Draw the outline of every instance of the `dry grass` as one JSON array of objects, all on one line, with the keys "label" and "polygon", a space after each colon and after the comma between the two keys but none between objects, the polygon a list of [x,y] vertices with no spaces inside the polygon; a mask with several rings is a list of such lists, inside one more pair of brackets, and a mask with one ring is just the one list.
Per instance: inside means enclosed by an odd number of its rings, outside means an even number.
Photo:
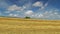
[{"label": "dry grass", "polygon": [[13,18],[0,18],[0,34],[60,34],[60,20],[41,20],[29,19],[25,19]]}]

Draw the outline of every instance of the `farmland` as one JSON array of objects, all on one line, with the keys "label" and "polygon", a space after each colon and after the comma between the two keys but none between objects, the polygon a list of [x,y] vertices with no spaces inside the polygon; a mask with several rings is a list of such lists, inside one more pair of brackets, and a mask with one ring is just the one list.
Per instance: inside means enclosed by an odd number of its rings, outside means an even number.
[{"label": "farmland", "polygon": [[38,20],[34,19],[28,19],[16,18],[0,18],[0,34],[60,34],[60,20],[40,20],[36,19]]}]

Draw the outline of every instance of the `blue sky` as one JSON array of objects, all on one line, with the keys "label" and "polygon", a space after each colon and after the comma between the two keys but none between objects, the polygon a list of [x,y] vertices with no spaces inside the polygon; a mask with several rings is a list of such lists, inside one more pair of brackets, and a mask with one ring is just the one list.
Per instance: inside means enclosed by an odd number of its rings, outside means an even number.
[{"label": "blue sky", "polygon": [[36,18],[49,19],[60,19],[60,0],[0,0],[0,16],[5,16],[18,17],[25,18],[23,17],[28,16],[32,18]]}]

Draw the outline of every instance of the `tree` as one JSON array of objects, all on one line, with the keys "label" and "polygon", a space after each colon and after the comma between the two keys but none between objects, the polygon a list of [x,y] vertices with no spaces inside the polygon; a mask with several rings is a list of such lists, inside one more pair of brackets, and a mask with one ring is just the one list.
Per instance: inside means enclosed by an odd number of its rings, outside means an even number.
[{"label": "tree", "polygon": [[24,18],[29,19],[31,18],[26,16],[26,17]]}]

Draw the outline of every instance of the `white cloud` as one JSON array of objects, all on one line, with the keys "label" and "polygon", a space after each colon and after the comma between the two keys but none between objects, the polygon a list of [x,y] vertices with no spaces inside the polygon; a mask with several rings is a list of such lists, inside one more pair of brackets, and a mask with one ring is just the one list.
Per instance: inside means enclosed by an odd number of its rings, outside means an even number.
[{"label": "white cloud", "polygon": [[60,14],[57,12],[50,11],[52,12],[46,11],[47,12],[43,13],[43,18],[51,18],[52,19],[59,18],[59,16],[56,16]]},{"label": "white cloud", "polygon": [[43,5],[43,3],[38,1],[39,2],[34,3],[33,6],[38,7],[42,7]]},{"label": "white cloud", "polygon": [[29,9],[33,8],[32,7],[32,3],[29,2],[29,3],[24,4],[23,7],[28,10]]},{"label": "white cloud", "polygon": [[48,3],[45,3],[44,7],[45,5],[45,7],[48,6]]},{"label": "white cloud", "polygon": [[57,15],[59,13],[55,12],[54,14]]},{"label": "white cloud", "polygon": [[7,11],[3,12],[5,13],[9,13],[7,14],[12,13],[19,13],[17,14],[21,13],[24,13],[26,11],[23,9],[27,9],[25,8],[27,7],[23,6],[12,5],[7,8]]},{"label": "white cloud", "polygon": [[13,14],[9,14],[9,16],[13,16]]},{"label": "white cloud", "polygon": [[19,17],[17,16],[19,15],[15,14],[12,16]]},{"label": "white cloud", "polygon": [[40,10],[45,9],[43,8],[47,7],[48,3],[43,4],[43,2],[40,2],[38,1],[34,3],[33,6],[38,7],[40,7]]},{"label": "white cloud", "polygon": [[28,7],[24,6],[23,5],[23,9],[26,9]]},{"label": "white cloud", "polygon": [[31,10],[27,10],[29,11],[25,12],[26,17],[27,16],[31,16],[33,13],[33,11]]},{"label": "white cloud", "polygon": [[18,14],[9,14],[9,16],[14,17],[18,17]]},{"label": "white cloud", "polygon": [[6,11],[3,13],[10,13],[12,11]]},{"label": "white cloud", "polygon": [[33,12],[32,10],[31,10],[28,10],[28,11],[24,13],[29,15],[34,13]]},{"label": "white cloud", "polygon": [[55,10],[49,10],[51,11],[46,11],[43,13],[39,13],[41,12],[36,13],[31,16],[33,18],[38,18],[49,19],[55,19],[60,18],[60,16],[58,12],[55,12]]},{"label": "white cloud", "polygon": [[43,14],[39,14],[39,17],[43,17]]},{"label": "white cloud", "polygon": [[[23,16],[19,14],[9,14],[9,16],[13,16],[13,17],[25,17],[25,16],[28,16],[32,18],[42,18],[45,19],[46,18],[46,19],[56,19],[56,18],[60,18],[60,16],[59,13],[54,11],[55,10],[45,11],[44,13],[40,13],[39,11],[38,13],[35,13],[32,10],[27,10],[26,12],[24,12]],[[54,11],[54,12],[53,12]]]},{"label": "white cloud", "polygon": [[2,15],[1,11],[0,14],[1,15]]},{"label": "white cloud", "polygon": [[[13,6],[9,6],[8,9],[10,11],[18,11],[25,10],[23,8],[16,5],[11,5]],[[24,8],[25,8],[25,7],[24,6]]]}]

